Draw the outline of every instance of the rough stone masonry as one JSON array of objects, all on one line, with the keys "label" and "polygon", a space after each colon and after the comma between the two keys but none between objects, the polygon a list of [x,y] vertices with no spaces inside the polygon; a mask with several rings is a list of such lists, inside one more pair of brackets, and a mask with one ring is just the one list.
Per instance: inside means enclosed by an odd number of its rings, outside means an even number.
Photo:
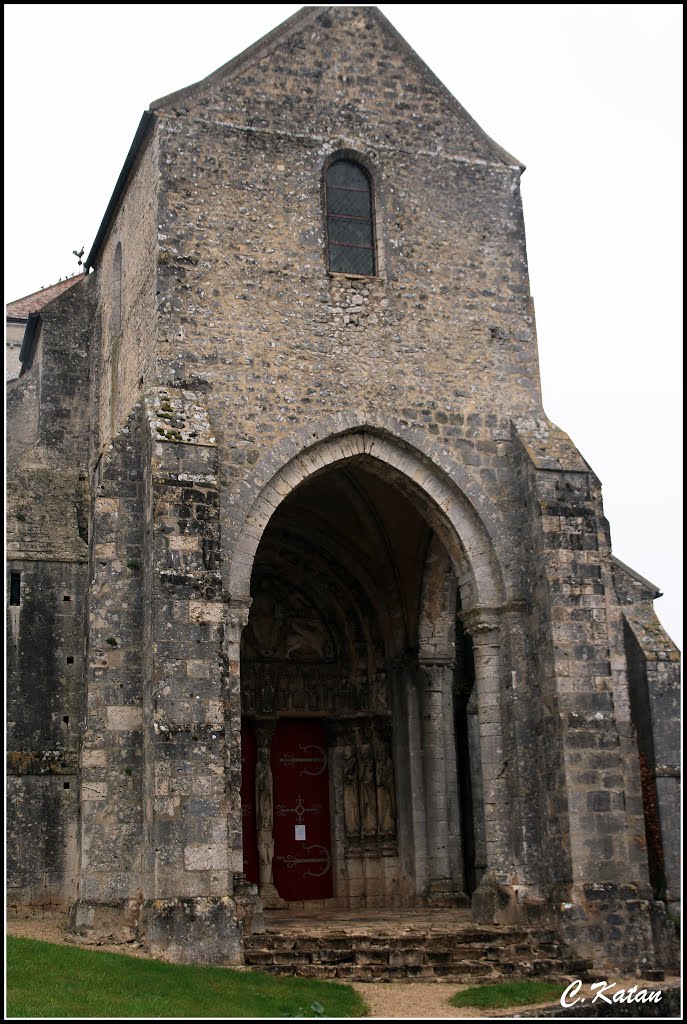
[{"label": "rough stone masonry", "polygon": [[543,413],[519,184],[523,166],[486,136],[375,7],[308,7],[198,84],[155,102],[143,117],[79,283],[45,306],[23,345],[23,374],[8,386],[9,905],[12,913],[48,906],[70,907],[73,928],[92,939],[143,940],[152,951],[178,961],[242,963],[244,937],[261,928],[263,908],[471,907],[478,922],[545,922],[574,953],[625,969],[661,968],[670,960],[668,911],[679,902],[679,655],[652,612],[658,589],[613,557],[598,479],[571,442]]}]

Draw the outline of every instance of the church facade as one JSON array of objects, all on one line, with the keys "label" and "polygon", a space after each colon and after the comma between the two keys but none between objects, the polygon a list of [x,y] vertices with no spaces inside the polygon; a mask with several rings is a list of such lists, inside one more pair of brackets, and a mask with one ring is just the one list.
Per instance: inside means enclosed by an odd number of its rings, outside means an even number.
[{"label": "church facade", "polygon": [[597,478],[574,444],[543,412],[519,186],[523,166],[489,139],[374,7],[308,7],[202,82],[158,101],[144,114],[80,281],[43,308],[22,348],[24,372],[8,389],[9,902],[13,912],[40,906],[70,907],[73,928],[91,939],[141,940],[164,957],[184,961],[241,963],[243,936],[260,928],[264,909],[470,906],[478,922],[552,922],[571,951],[622,967],[660,967],[667,906],[679,902],[679,655],[652,612],[658,589],[613,557]]}]

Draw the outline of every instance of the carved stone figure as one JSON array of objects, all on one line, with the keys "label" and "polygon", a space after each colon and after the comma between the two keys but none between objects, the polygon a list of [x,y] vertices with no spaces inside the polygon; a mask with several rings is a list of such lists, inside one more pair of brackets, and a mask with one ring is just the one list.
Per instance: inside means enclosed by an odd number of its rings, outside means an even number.
[{"label": "carved stone figure", "polygon": [[257,758],[255,778],[257,839],[260,868],[260,886],[267,885],[273,883],[272,862],[274,853],[273,826],[273,785],[270,761],[270,753],[268,747],[259,747],[257,753]]},{"label": "carved stone figure", "polygon": [[363,744],[359,751],[360,807],[362,830],[363,835],[376,835],[377,828],[376,786],[375,771],[375,763],[371,744]]},{"label": "carved stone figure", "polygon": [[386,710],[388,707],[388,684],[386,674],[382,672],[376,674],[372,680],[371,687],[371,695],[370,706],[376,710]]},{"label": "carved stone figure", "polygon": [[393,763],[386,743],[379,742],[375,748],[376,766],[376,787],[379,833],[383,835],[394,835],[396,827],[395,796],[395,787]]},{"label": "carved stone figure", "polygon": [[[264,584],[255,598],[251,610],[248,627],[249,632],[247,639],[248,644],[255,647],[255,653],[261,656],[270,657],[278,653],[281,628],[281,609]],[[253,644],[249,643],[252,635]]]},{"label": "carved stone figure", "polygon": [[356,749],[349,745],[344,748],[343,775],[343,795],[345,835],[351,837],[358,837],[360,833],[359,767]]},{"label": "carved stone figure", "polygon": [[302,657],[324,657],[325,639],[321,623],[301,620],[295,620],[290,623],[289,632],[286,641],[286,657],[290,658],[294,655]]}]

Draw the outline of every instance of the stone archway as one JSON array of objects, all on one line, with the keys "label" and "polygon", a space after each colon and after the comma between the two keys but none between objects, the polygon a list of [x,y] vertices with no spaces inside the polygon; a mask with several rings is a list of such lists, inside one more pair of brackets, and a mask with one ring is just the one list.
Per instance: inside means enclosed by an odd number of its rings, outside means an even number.
[{"label": "stone archway", "polygon": [[[460,828],[453,715],[455,595],[460,592],[461,614],[474,638],[475,690],[482,741],[479,746],[487,862],[492,875],[505,878],[511,856],[498,818],[507,804],[503,774],[502,710],[499,699],[504,671],[498,621],[504,590],[488,534],[474,508],[447,475],[418,452],[389,438],[362,431],[327,439],[289,461],[261,491],[241,525],[227,580],[231,603],[226,640],[231,691],[241,694],[243,716],[263,739],[284,719],[318,718],[326,729],[331,783],[332,895],[345,905],[451,904],[465,899],[464,864],[452,851]],[[448,573],[438,611],[436,564]],[[383,785],[384,771],[393,784]]]}]

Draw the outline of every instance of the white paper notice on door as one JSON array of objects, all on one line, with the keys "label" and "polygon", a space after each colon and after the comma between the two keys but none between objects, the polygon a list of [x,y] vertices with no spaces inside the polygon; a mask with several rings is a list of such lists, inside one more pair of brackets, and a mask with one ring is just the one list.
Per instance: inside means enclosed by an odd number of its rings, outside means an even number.
[{"label": "white paper notice on door", "polygon": [[297,824],[295,827],[295,841],[302,841],[306,840],[306,829],[305,825],[301,824]]}]

